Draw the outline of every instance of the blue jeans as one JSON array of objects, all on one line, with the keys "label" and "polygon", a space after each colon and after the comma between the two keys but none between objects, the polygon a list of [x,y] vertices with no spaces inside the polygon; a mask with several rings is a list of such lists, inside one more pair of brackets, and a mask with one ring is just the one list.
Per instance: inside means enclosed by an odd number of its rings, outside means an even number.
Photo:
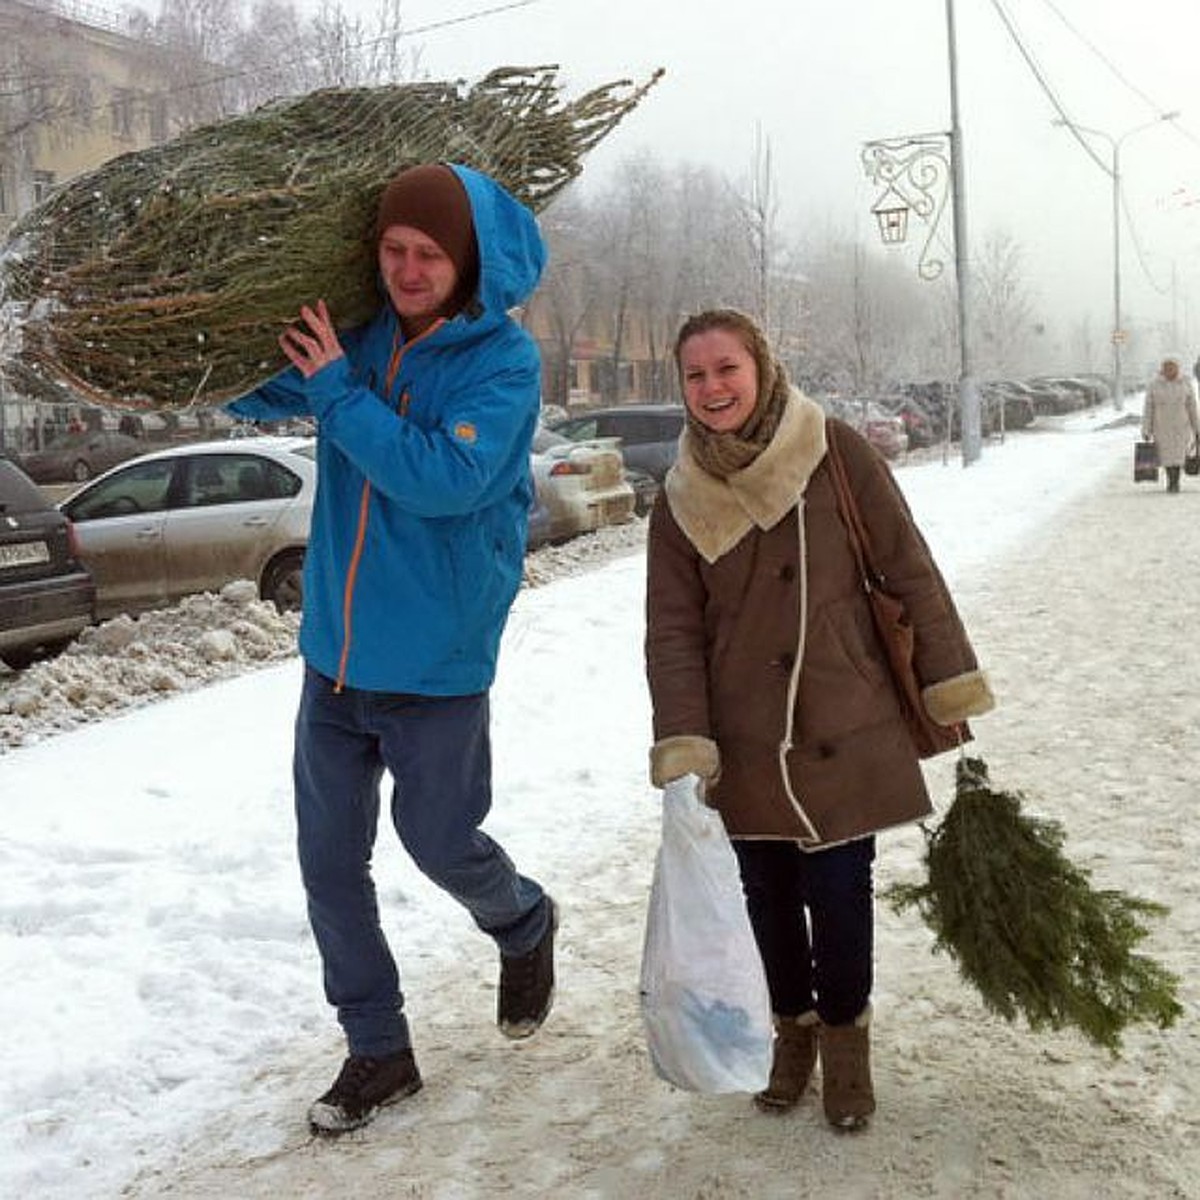
[{"label": "blue jeans", "polygon": [[867,837],[822,850],[806,852],[790,841],[733,839],[750,918],[763,962],[774,1013],[781,1016],[796,1016],[815,1010],[824,1024],[845,1025],[859,1016],[869,1003],[873,979],[873,901],[872,866],[875,854],[874,837]]},{"label": "blue jeans", "polygon": [[459,697],[433,697],[346,689],[337,694],[331,681],[307,667],[295,729],[294,776],[299,858],[311,925],[323,963],[325,994],[345,1032],[351,1054],[378,1057],[410,1046],[397,968],[381,927],[375,889],[370,870],[380,807],[380,783],[385,769],[392,775],[391,818],[402,843],[422,872],[465,906],[481,930],[493,937],[503,955],[522,955],[535,947],[548,926],[549,905],[539,884],[520,875],[502,849],[478,828],[489,810],[491,797],[488,694]]}]

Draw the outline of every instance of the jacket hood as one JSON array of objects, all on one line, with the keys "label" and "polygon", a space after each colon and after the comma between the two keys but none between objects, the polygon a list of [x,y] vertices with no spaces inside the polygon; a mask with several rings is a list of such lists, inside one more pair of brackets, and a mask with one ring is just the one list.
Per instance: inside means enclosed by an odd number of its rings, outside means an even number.
[{"label": "jacket hood", "polygon": [[469,318],[485,317],[494,320],[527,300],[538,283],[546,261],[546,249],[533,213],[493,179],[469,167],[447,163],[465,187],[471,207],[479,253],[479,282],[476,294],[462,311]]}]

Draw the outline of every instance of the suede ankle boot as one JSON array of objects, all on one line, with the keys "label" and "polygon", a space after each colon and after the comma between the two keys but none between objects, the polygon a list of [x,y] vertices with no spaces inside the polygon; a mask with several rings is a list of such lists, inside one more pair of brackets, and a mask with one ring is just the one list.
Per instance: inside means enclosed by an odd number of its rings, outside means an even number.
[{"label": "suede ankle boot", "polygon": [[823,1102],[826,1119],[836,1128],[849,1131],[864,1128],[876,1108],[870,1069],[869,1034],[870,1012],[868,1007],[853,1023],[833,1026],[821,1024],[819,1032],[819,1044],[823,1086]]},{"label": "suede ankle boot", "polygon": [[767,1088],[755,1095],[755,1104],[764,1111],[781,1112],[794,1107],[800,1100],[808,1084],[816,1061],[818,1020],[816,1012],[808,1012],[795,1017],[775,1015],[774,1020],[775,1032],[772,1067]]}]

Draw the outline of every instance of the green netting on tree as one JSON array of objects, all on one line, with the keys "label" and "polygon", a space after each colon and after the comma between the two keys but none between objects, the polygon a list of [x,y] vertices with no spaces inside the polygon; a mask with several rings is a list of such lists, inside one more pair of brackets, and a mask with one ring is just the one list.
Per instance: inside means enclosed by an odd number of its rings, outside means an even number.
[{"label": "green netting on tree", "polygon": [[492,175],[536,211],[580,173],[583,158],[642,98],[662,72],[640,85],[620,80],[564,102],[553,66],[497,69],[472,86],[440,82],[319,91],[189,132],[156,148],[123,155],[67,183],[14,227],[0,257],[0,292],[9,341],[6,369],[19,388],[46,398],[65,386],[101,405],[164,410],[215,404],[242,394],[287,364],[275,339],[303,303],[324,296],[340,328],[366,320],[379,304],[370,232],[380,191],[397,171],[415,163],[442,160],[464,163]]},{"label": "green netting on tree", "polygon": [[915,906],[936,936],[935,949],[947,952],[990,1009],[1010,1021],[1023,1014],[1032,1029],[1076,1027],[1091,1041],[1115,1053],[1120,1050],[1122,1032],[1129,1023],[1145,1021],[1166,1029],[1181,1015],[1177,978],[1157,963],[1133,951],[1148,933],[1145,919],[1164,915],[1165,907],[1118,891],[1092,889],[1088,872],[1072,864],[1063,853],[1064,833],[1057,823],[1021,813],[1021,795],[993,788],[983,760],[965,757],[958,762],[955,799],[937,828],[926,831],[926,883],[894,885],[883,894],[898,911]]}]

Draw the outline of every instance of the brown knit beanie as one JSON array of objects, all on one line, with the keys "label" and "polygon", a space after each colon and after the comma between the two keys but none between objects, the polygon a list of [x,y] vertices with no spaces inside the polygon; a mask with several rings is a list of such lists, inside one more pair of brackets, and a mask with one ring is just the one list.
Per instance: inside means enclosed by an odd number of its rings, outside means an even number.
[{"label": "brown knit beanie", "polygon": [[444,164],[425,164],[403,170],[385,187],[379,202],[376,223],[376,242],[389,226],[405,225],[419,230],[437,242],[454,264],[459,280],[455,295],[459,308],[474,291],[478,275],[478,248],[470,203],[463,185],[455,173]]}]

